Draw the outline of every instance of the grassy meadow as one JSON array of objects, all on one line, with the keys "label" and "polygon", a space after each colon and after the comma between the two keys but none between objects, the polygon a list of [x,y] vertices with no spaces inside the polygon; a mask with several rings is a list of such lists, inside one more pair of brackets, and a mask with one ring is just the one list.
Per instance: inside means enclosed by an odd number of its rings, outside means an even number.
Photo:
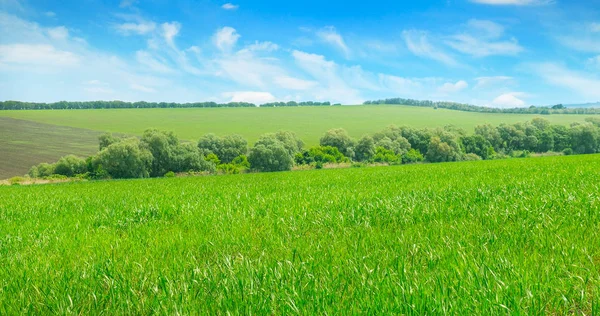
[{"label": "grassy meadow", "polygon": [[181,178],[92,182],[0,187],[0,314],[149,314],[153,313],[212,314],[454,314],[465,315],[518,314],[599,314],[600,304],[600,155],[589,155],[452,163]]},{"label": "grassy meadow", "polygon": [[[195,108],[173,109],[109,109],[87,110],[30,110],[0,111],[0,159],[4,162],[0,167],[0,179],[24,175],[31,166],[43,162],[51,163],[67,153],[86,156],[94,153],[97,146],[97,136],[106,131],[123,134],[140,135],[149,127],[175,132],[180,139],[196,142],[203,134],[214,133],[219,135],[240,134],[252,144],[263,134],[280,130],[292,130],[309,146],[317,145],[321,136],[329,129],[340,127],[346,129],[353,138],[378,131],[392,124],[432,128],[454,125],[471,132],[476,125],[488,123],[495,125],[528,121],[540,115],[478,113],[439,109],[392,105],[369,106],[313,107],[249,108]],[[554,124],[568,124],[585,120],[590,115],[547,115],[543,118]]]},{"label": "grassy meadow", "polygon": [[[476,125],[489,123],[495,126],[504,123],[510,124],[527,121],[540,115],[481,113],[429,108],[392,105],[372,106],[249,108],[195,108],[173,109],[108,109],[86,110],[32,110],[0,111],[0,117],[7,117],[49,124],[102,131],[107,131],[138,135],[148,128],[156,128],[175,132],[182,139],[196,141],[205,133],[214,133],[218,135],[239,134],[252,143],[265,133],[281,130],[289,130],[294,132],[310,146],[318,144],[319,139],[328,129],[340,127],[346,129],[352,137],[358,138],[365,134],[378,131],[392,124],[416,127],[442,127],[446,125],[454,125],[471,132]],[[568,125],[574,122],[581,122],[591,115],[547,115],[543,117],[554,124]]]}]

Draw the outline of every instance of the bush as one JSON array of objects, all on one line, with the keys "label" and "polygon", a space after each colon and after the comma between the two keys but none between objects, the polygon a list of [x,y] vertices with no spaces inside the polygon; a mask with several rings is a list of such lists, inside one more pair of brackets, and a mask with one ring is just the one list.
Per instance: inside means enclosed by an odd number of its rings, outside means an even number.
[{"label": "bush", "polygon": [[419,151],[415,149],[411,149],[406,153],[402,156],[402,163],[407,164],[420,162],[424,161],[424,157],[423,156]]},{"label": "bush", "polygon": [[25,181],[26,179],[23,177],[15,176],[17,177],[13,177],[8,180],[11,185],[17,185]]},{"label": "bush", "polygon": [[55,165],[54,170],[54,174],[63,175],[67,177],[72,177],[78,174],[84,174],[87,170],[87,165],[85,160],[76,156],[72,155],[68,155],[59,159],[59,160]]},{"label": "bush", "polygon": [[376,152],[372,159],[374,161],[372,162],[385,163],[393,164],[397,163],[401,163],[401,158],[400,156],[395,154],[392,150],[380,146],[376,148]]},{"label": "bush", "polygon": [[94,158],[92,163],[94,169],[98,170],[102,168],[113,178],[142,178],[149,177],[153,157],[151,152],[141,146],[140,141],[136,138],[131,138],[112,144],[102,150]]},{"label": "bush", "polygon": [[339,128],[335,129],[331,129],[325,133],[320,140],[320,145],[325,147],[329,146],[337,148],[343,154],[350,158],[353,158],[354,151],[351,149],[354,145],[354,141],[348,134],[346,130]]},{"label": "bush", "polygon": [[465,155],[464,158],[465,161],[477,161],[482,160],[482,158],[476,154],[473,153],[469,153]]},{"label": "bush", "polygon": [[574,152],[573,151],[571,148],[566,148],[563,150],[563,154],[566,155],[573,155]]},{"label": "bush", "polygon": [[269,135],[269,136],[261,138],[250,151],[248,159],[252,168],[259,171],[280,171],[291,170],[293,163],[293,157],[285,147],[281,141]]},{"label": "bush", "polygon": [[41,178],[48,177],[54,174],[55,164],[41,163],[37,166],[38,176]]},{"label": "bush", "polygon": [[164,174],[165,179],[166,178],[171,178],[175,177],[175,173],[172,171],[170,171]]}]

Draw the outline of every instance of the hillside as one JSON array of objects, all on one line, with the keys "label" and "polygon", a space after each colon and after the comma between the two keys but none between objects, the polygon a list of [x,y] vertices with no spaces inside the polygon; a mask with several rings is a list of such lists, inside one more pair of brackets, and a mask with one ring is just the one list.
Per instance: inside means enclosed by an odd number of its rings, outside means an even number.
[{"label": "hillside", "polygon": [[600,236],[599,155],[579,156],[310,171],[208,177],[91,182],[50,185],[0,187],[0,228],[2,232],[0,264],[0,314],[34,313],[119,314],[183,313],[215,314],[227,311],[233,314],[333,314],[337,312],[377,314],[506,314],[566,314],[576,311],[590,316],[600,300]]},{"label": "hillside", "polygon": [[[101,132],[107,131],[140,136],[145,129],[152,128],[173,131],[182,139],[195,142],[205,133],[228,134],[240,134],[252,143],[262,134],[279,130],[293,130],[309,146],[317,144],[321,136],[330,128],[344,127],[354,138],[378,131],[391,124],[434,128],[454,124],[470,133],[476,125],[488,123],[495,125],[528,121],[540,115],[480,113],[407,106],[368,106],[310,107],[260,108],[212,108],[190,109],[128,109],[0,111],[0,119],[4,120],[0,137],[0,147],[4,149],[1,158],[4,162],[0,168],[0,178],[22,175],[34,164],[42,162],[52,162],[68,153],[83,155],[93,154],[97,145],[96,137]],[[580,122],[590,115],[543,115],[551,123],[567,125],[574,122]]]}]

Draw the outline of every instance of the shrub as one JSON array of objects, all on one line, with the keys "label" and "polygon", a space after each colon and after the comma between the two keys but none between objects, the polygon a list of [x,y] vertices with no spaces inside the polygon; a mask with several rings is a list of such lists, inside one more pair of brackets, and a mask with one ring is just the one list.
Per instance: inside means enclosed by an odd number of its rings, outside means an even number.
[{"label": "shrub", "polygon": [[424,159],[423,155],[417,150],[416,149],[412,149],[405,153],[402,157],[402,163],[408,164],[413,163],[422,162]]},{"label": "shrub", "polygon": [[563,154],[566,155],[573,155],[574,152],[573,151],[571,148],[566,148],[563,150]]},{"label": "shrub", "polygon": [[175,177],[175,173],[173,171],[169,171],[163,175],[165,176],[163,177],[167,178],[171,178]]},{"label": "shrub", "polygon": [[275,138],[268,137],[266,138],[262,137],[249,152],[248,160],[252,168],[259,171],[280,171],[291,170],[293,163],[293,158],[289,153],[289,152],[280,141]]},{"label": "shrub", "polygon": [[465,161],[477,161],[482,160],[482,158],[476,154],[473,153],[469,153],[465,155],[464,158]]},{"label": "shrub", "polygon": [[387,163],[392,164],[401,162],[401,160],[400,156],[396,155],[392,150],[380,146],[376,148],[376,152],[373,158],[373,162],[383,163]]},{"label": "shrub", "polygon": [[153,157],[150,151],[141,147],[140,141],[136,138],[131,138],[112,144],[100,151],[92,162],[94,169],[102,168],[113,178],[142,178],[149,177]]},{"label": "shrub", "polygon": [[11,185],[16,185],[20,184],[26,180],[24,177],[16,176],[17,177],[13,177],[8,180]]},{"label": "shrub", "polygon": [[87,165],[85,160],[76,156],[72,155],[68,155],[61,158],[59,160],[55,165],[53,174],[63,175],[67,177],[72,177],[78,174],[84,174],[87,170]]}]

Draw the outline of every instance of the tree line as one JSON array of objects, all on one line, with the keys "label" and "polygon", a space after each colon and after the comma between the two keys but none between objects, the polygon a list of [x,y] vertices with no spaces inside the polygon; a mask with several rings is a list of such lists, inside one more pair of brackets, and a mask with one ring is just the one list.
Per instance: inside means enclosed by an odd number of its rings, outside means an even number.
[{"label": "tree line", "polygon": [[[255,103],[241,102],[231,102],[227,103],[205,102],[184,103],[162,102],[146,102],[142,101],[138,102],[110,101],[91,101],[73,102],[63,101],[51,103],[43,103],[12,101],[0,101],[0,110],[34,110],[57,109],[116,109],[139,108],[209,108],[232,107],[257,107]],[[322,102],[308,101],[302,102],[291,101],[287,102],[274,102],[262,104],[261,107],[304,106],[331,106],[330,101]]]},{"label": "tree line", "polygon": [[443,101],[438,101],[420,100],[397,98],[392,98],[388,99],[366,101],[362,104],[367,105],[380,105],[384,104],[413,106],[450,109],[455,110],[471,112],[494,113],[532,114],[550,115],[551,114],[600,114],[600,108],[568,108],[561,104],[557,104],[552,106],[533,106],[522,108],[498,108],[478,106],[467,104]]},{"label": "tree line", "polygon": [[196,144],[181,142],[173,133],[154,129],[146,130],[141,137],[120,138],[108,133],[99,136],[99,150],[97,154],[86,159],[69,155],[52,164],[42,163],[30,169],[29,177],[76,176],[93,179],[116,178],[138,178],[172,176],[176,173],[223,173],[232,174],[247,171],[265,172],[290,170],[295,166],[303,165],[319,169],[326,164],[352,163],[357,164],[405,164],[423,162],[431,163],[457,161],[499,159],[513,157],[526,157],[533,153],[558,152],[566,155],[600,153],[600,119],[588,118],[584,123],[575,123],[569,126],[554,125],[542,118],[536,118],[529,122],[494,126],[488,124],[476,126],[473,134],[468,135],[464,130],[451,126],[436,129],[390,126],[376,133],[353,139],[344,129],[338,128],[327,131],[320,139],[318,146],[305,148],[304,143],[295,133],[288,131],[264,134],[251,148],[246,139],[239,135],[218,136],[214,134],[203,135]]}]

